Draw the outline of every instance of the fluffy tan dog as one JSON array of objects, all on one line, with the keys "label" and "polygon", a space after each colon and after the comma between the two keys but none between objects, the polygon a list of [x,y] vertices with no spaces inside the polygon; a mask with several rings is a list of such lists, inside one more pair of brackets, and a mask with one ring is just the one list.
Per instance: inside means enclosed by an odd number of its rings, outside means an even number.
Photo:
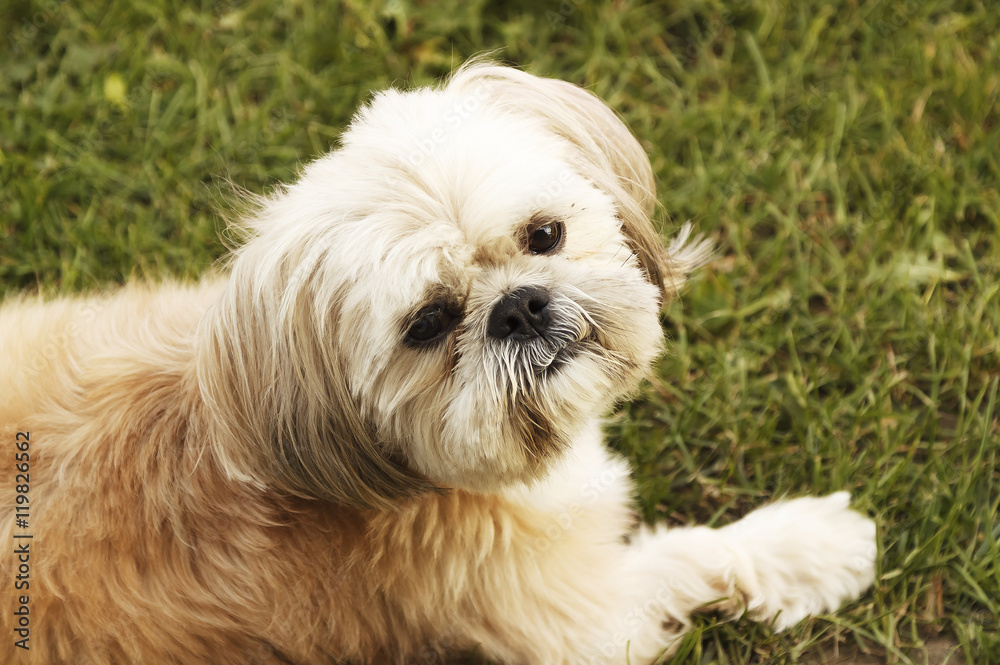
[{"label": "fluffy tan dog", "polygon": [[687,243],[687,230],[665,250],[649,222],[655,197],[650,163],[629,131],[602,102],[576,86],[485,63],[473,63],[440,88],[383,92],[358,113],[338,150],[308,166],[298,181],[261,202],[245,222],[247,241],[233,255],[229,275],[194,285],[135,286],[90,299],[14,299],[0,310],[0,438],[3,448],[0,662],[47,664],[428,663],[442,650],[473,650],[507,664],[648,663],[675,647],[695,611],[710,609],[772,622],[780,629],[860,595],[873,580],[874,524],[848,508],[846,493],[773,504],[726,528],[635,529],[627,465],[602,447],[598,415],[638,385],[661,349],[660,306],[707,255],[705,243]]}]

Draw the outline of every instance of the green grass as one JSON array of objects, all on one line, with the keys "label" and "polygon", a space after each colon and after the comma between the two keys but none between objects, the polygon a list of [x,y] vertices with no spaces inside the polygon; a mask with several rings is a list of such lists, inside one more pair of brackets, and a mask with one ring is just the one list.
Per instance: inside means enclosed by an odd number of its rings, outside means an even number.
[{"label": "green grass", "polygon": [[1000,8],[989,3],[936,0],[889,2],[692,1],[652,7],[625,0],[607,6],[569,0],[540,9],[529,0],[382,4],[263,0],[191,3],[139,0],[114,3],[0,0],[0,294],[31,288],[72,293],[138,277],[197,276],[222,254],[227,177],[255,192],[292,178],[301,164],[328,151],[356,105],[387,84],[425,84],[484,49],[537,73],[585,84],[619,110],[652,156],[668,218],[693,221],[720,244],[719,256],[663,314],[672,348],[637,397],[611,417],[612,442],[635,462],[643,510],[648,520],[727,522],[773,496],[848,489],[880,523],[879,582],[861,602],[777,636],[747,621],[721,625],[707,618],[686,642],[675,663],[826,663],[835,641],[841,652],[868,651],[880,662],[937,662],[921,645],[935,637],[959,645],[969,663],[1000,662],[1000,484],[998,480],[1000,274]]}]

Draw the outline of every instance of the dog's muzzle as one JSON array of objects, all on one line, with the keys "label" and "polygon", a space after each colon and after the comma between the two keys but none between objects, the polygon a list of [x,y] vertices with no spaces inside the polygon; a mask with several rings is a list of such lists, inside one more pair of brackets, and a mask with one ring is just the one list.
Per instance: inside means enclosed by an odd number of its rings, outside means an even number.
[{"label": "dog's muzzle", "polygon": [[521,287],[503,297],[494,307],[488,319],[487,330],[488,334],[498,340],[508,340],[514,342],[524,342],[540,337],[544,337],[551,320],[549,305],[550,300],[548,292],[538,287]]},{"label": "dog's muzzle", "polygon": [[500,357],[504,358],[503,367],[509,374],[512,387],[522,390],[527,389],[534,383],[535,378],[552,374],[573,360],[582,349],[581,345],[589,334],[589,326],[582,310],[567,299],[540,287],[525,285],[502,297],[490,312],[487,324],[487,334],[493,339]]}]

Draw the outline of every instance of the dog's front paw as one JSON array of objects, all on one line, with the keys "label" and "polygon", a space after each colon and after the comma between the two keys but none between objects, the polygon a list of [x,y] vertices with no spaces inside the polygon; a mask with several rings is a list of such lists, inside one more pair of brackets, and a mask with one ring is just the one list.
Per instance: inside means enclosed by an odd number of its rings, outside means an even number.
[{"label": "dog's front paw", "polygon": [[848,492],[839,492],[822,498],[801,498],[777,502],[757,510],[738,522],[723,529],[739,554],[749,565],[752,579],[739,581],[741,591],[747,595],[749,615],[756,620],[771,621],[777,630],[785,630],[808,616],[836,609],[841,603],[858,598],[874,581],[876,546],[876,527],[872,520],[848,507]]}]

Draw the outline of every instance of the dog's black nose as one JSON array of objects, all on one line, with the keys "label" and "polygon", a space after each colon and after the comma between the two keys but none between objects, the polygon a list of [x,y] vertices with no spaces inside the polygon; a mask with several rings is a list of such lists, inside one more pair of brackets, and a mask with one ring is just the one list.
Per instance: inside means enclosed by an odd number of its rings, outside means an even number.
[{"label": "dog's black nose", "polygon": [[522,287],[504,296],[493,308],[488,321],[487,330],[490,335],[498,339],[508,339],[514,341],[523,341],[543,335],[548,326],[550,318],[548,308],[550,295],[544,290],[537,287]]}]

